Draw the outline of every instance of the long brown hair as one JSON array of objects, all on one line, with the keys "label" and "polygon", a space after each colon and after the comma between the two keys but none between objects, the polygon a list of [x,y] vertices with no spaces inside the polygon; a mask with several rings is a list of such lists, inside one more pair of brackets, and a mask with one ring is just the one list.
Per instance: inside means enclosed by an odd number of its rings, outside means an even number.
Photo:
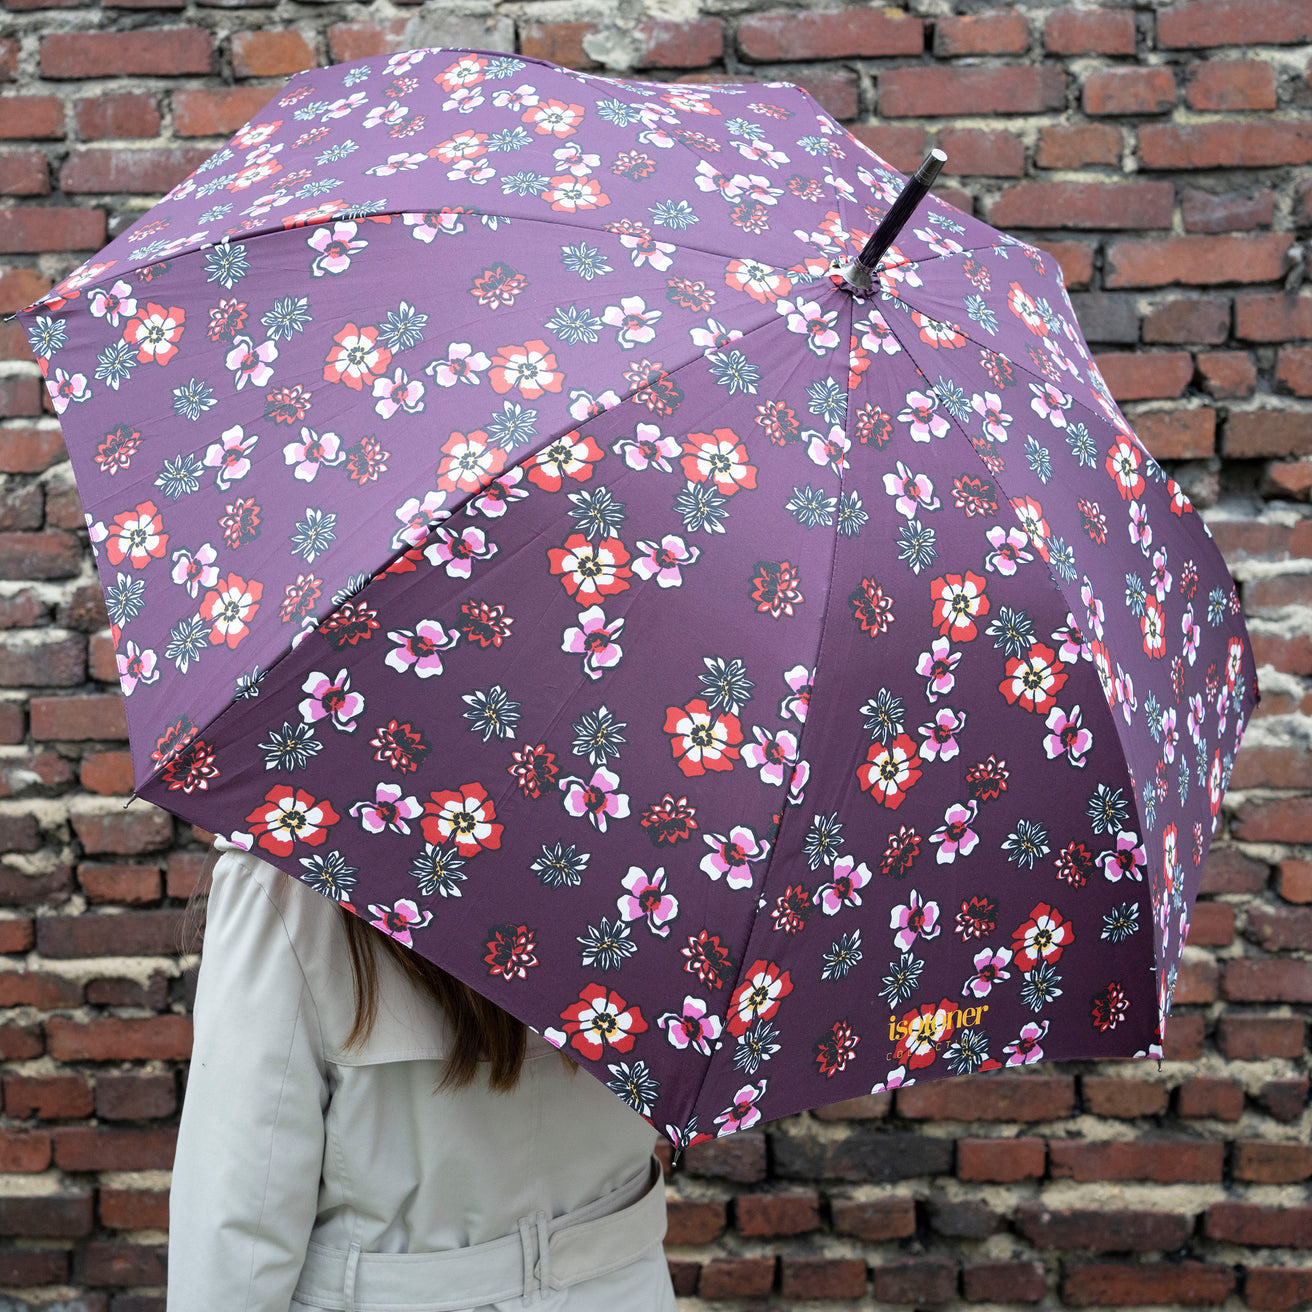
[{"label": "long brown hair", "polygon": [[[382,950],[396,962],[418,989],[428,994],[445,1012],[452,1028],[453,1043],[444,1077],[433,1090],[459,1089],[474,1081],[480,1060],[489,1061],[488,1088],[495,1092],[511,1091],[519,1080],[526,1050],[527,1030],[526,1024],[419,954],[374,928],[353,912],[340,909],[351,961],[356,1008],[355,1022],[343,1045],[348,1049],[365,1040],[372,1026],[376,1010],[376,951]],[[576,1071],[579,1065],[564,1052],[559,1053],[566,1067]]]},{"label": "long brown hair", "polygon": [[[527,1048],[527,1026],[475,990],[338,904],[350,959],[355,1007],[354,1023],[342,1046],[348,1049],[362,1045],[372,1029],[377,1009],[377,951],[382,951],[392,958],[416,987],[445,1012],[451,1026],[453,1043],[442,1079],[435,1085],[434,1092],[460,1089],[474,1082],[481,1061],[489,1063],[488,1088],[494,1092],[507,1092],[517,1087]],[[213,868],[221,852],[213,846],[189,898],[181,929],[180,951],[186,953],[198,947],[203,925],[203,906]],[[563,1051],[559,1055],[567,1068],[577,1072],[578,1064]]]}]

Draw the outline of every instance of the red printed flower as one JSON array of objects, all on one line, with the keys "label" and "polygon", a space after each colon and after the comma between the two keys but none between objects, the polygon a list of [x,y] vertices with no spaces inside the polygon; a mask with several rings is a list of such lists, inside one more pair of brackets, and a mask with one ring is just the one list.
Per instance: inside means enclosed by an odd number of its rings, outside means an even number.
[{"label": "red printed flower", "polygon": [[845,1070],[855,1058],[855,1051],[860,1042],[860,1037],[853,1032],[849,1022],[844,1019],[834,1022],[830,1030],[817,1041],[814,1051],[819,1073],[828,1078]]},{"label": "red printed flower", "polygon": [[339,815],[327,800],[317,800],[307,791],[287,785],[276,785],[267,792],[263,803],[245,817],[259,846],[278,856],[290,856],[295,842],[302,842],[315,847],[322,845],[327,837],[328,828],[339,821]]},{"label": "red printed flower", "polygon": [[335,344],[326,357],[323,375],[326,382],[343,383],[357,391],[370,388],[378,377],[385,374],[391,362],[391,350],[377,342],[379,328],[369,325],[360,328],[353,322],[349,322],[332,337]]},{"label": "red printed flower", "polygon": [[1059,960],[1065,947],[1073,943],[1075,938],[1072,926],[1049,904],[1041,902],[1032,909],[1029,919],[1012,932],[1015,968],[1023,972],[1030,972],[1041,959],[1051,964]]},{"label": "red printed flower", "polygon": [[551,573],[560,575],[563,586],[578,604],[586,606],[599,601],[603,597],[629,589],[632,573],[628,566],[630,555],[619,538],[607,537],[594,544],[582,534],[575,533],[568,537],[563,547],[547,549]]},{"label": "red printed flower", "polygon": [[139,569],[164,556],[170,535],[163,532],[163,518],[152,500],[138,504],[132,511],[122,512],[114,517],[105,544],[110,564],[117,566],[126,560],[132,568]]},{"label": "red printed flower", "polygon": [[592,437],[580,434],[578,430],[571,430],[555,440],[536,454],[528,465],[527,479],[547,492],[559,492],[563,478],[567,476],[581,483],[591,478],[594,464],[602,459],[604,454]]},{"label": "red printed flower", "polygon": [[728,713],[716,714],[710,711],[703,699],[696,698],[681,706],[667,706],[664,731],[671,735],[671,748],[674,759],[686,777],[701,775],[708,771],[730,771],[739,756],[739,745],[743,737],[738,717]]},{"label": "red printed flower", "polygon": [[890,745],[875,741],[868,750],[866,760],[856,771],[861,788],[869,793],[876,801],[894,811],[900,806],[910,788],[918,781],[922,773],[917,743],[905,733],[901,733]]},{"label": "red printed flower", "polygon": [[554,792],[560,768],[556,763],[555,754],[547,749],[545,744],[535,744],[512,752],[512,764],[507,768],[516,781],[524,797],[537,798],[546,793]]},{"label": "red printed flower", "polygon": [[998,688],[1012,705],[1018,704],[1024,709],[1045,715],[1056,703],[1056,695],[1064,685],[1068,676],[1052,649],[1042,643],[1033,642],[1025,656],[1010,659],[1006,666],[1006,676]]},{"label": "red printed flower", "polygon": [[589,1060],[599,1060],[607,1044],[618,1053],[628,1052],[633,1046],[637,1035],[648,1028],[639,1008],[628,1004],[620,995],[599,984],[589,984],[580,991],[579,1000],[560,1013],[570,1044]]},{"label": "red printed flower", "polygon": [[718,492],[725,496],[731,496],[741,488],[756,488],[756,467],[749,463],[747,450],[735,433],[729,428],[718,428],[711,434],[696,432],[689,434],[681,440],[685,455],[680,459],[685,476],[692,482],[713,482]]},{"label": "red printed flower", "polygon": [[211,623],[209,638],[212,645],[225,644],[233,650],[250,633],[249,622],[259,608],[264,585],[256,580],[248,582],[235,573],[229,573],[216,590],[208,591],[200,606],[200,616]]},{"label": "red printed flower", "polygon": [[966,642],[974,639],[978,632],[975,621],[988,613],[991,607],[985,591],[985,579],[968,570],[965,575],[948,574],[932,581],[930,588],[933,601],[932,623],[937,627],[940,633],[953,641]]},{"label": "red printed flower", "polygon": [[436,845],[451,841],[461,856],[470,858],[485,849],[494,850],[500,848],[503,825],[495,822],[495,805],[481,784],[473,782],[461,785],[457,791],[430,792],[430,800],[424,803],[425,814],[419,823],[427,841]]},{"label": "red printed flower", "polygon": [[490,975],[507,979],[526,979],[528,969],[539,964],[535,951],[535,932],[526,925],[494,925],[489,932],[491,937],[485,944],[488,950],[483,959],[488,966]]},{"label": "red printed flower", "polygon": [[443,456],[437,468],[436,485],[439,490],[460,492],[466,494],[475,493],[492,482],[505,467],[506,451],[488,444],[487,433],[481,430],[475,430],[467,434],[453,431],[441,448]]},{"label": "red printed flower", "polygon": [[775,1014],[783,997],[787,996],[793,989],[789,971],[781,970],[776,963],[758,959],[748,968],[742,981],[731,995],[727,1028],[735,1037],[740,1036],[757,1020],[768,1019]]},{"label": "red printed flower", "polygon": [[148,302],[144,313],[140,313],[125,325],[123,336],[124,341],[137,348],[138,363],[154,362],[160,365],[168,364],[179,351],[177,344],[184,331],[185,312],[176,306],[166,308],[155,303]]}]

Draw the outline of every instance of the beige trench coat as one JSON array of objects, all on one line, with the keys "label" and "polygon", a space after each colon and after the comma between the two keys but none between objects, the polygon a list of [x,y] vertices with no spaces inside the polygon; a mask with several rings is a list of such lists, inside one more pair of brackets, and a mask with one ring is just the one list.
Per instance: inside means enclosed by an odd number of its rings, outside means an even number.
[{"label": "beige trench coat", "polygon": [[[664,1187],[654,1160],[655,1130],[587,1071],[568,1072],[554,1047],[532,1032],[520,1086],[508,1094],[491,1094],[482,1078],[456,1093],[433,1094],[450,1042],[445,1016],[380,952],[376,1026],[364,1047],[346,1054],[341,1046],[355,1016],[349,961],[339,907],[254,855],[229,847],[215,865],[194,1012],[194,1044],[171,1184],[167,1312],[429,1311],[456,1307],[499,1312],[528,1307],[547,1312],[675,1312],[673,1292],[660,1241],[665,1233]],[[471,1288],[485,1291],[493,1268],[514,1278],[493,1282],[497,1297],[458,1302]],[[553,1228],[599,1214],[608,1219],[558,1237]]]}]

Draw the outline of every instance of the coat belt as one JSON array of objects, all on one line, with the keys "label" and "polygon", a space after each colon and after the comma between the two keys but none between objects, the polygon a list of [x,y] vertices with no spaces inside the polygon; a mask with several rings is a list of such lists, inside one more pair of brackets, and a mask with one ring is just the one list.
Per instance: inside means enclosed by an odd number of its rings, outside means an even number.
[{"label": "coat belt", "polygon": [[586,1205],[552,1219],[544,1210],[519,1218],[516,1232],[495,1240],[440,1252],[385,1254],[363,1252],[354,1243],[349,1250],[332,1249],[310,1240],[293,1302],[333,1312],[390,1312],[394,1309],[421,1309],[425,1312],[449,1312],[522,1296],[526,1303],[573,1284],[617,1271],[663,1240],[666,1230],[666,1202],[661,1164],[653,1154],[646,1172]]}]

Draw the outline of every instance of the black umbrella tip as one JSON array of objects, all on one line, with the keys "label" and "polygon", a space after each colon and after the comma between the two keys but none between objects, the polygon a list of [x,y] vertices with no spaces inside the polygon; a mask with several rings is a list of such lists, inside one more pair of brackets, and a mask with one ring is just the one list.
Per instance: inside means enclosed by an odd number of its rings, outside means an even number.
[{"label": "black umbrella tip", "polygon": [[947,158],[946,152],[936,147],[931,150],[917,169],[913,176],[914,180],[928,187],[932,185],[938,176]]}]

